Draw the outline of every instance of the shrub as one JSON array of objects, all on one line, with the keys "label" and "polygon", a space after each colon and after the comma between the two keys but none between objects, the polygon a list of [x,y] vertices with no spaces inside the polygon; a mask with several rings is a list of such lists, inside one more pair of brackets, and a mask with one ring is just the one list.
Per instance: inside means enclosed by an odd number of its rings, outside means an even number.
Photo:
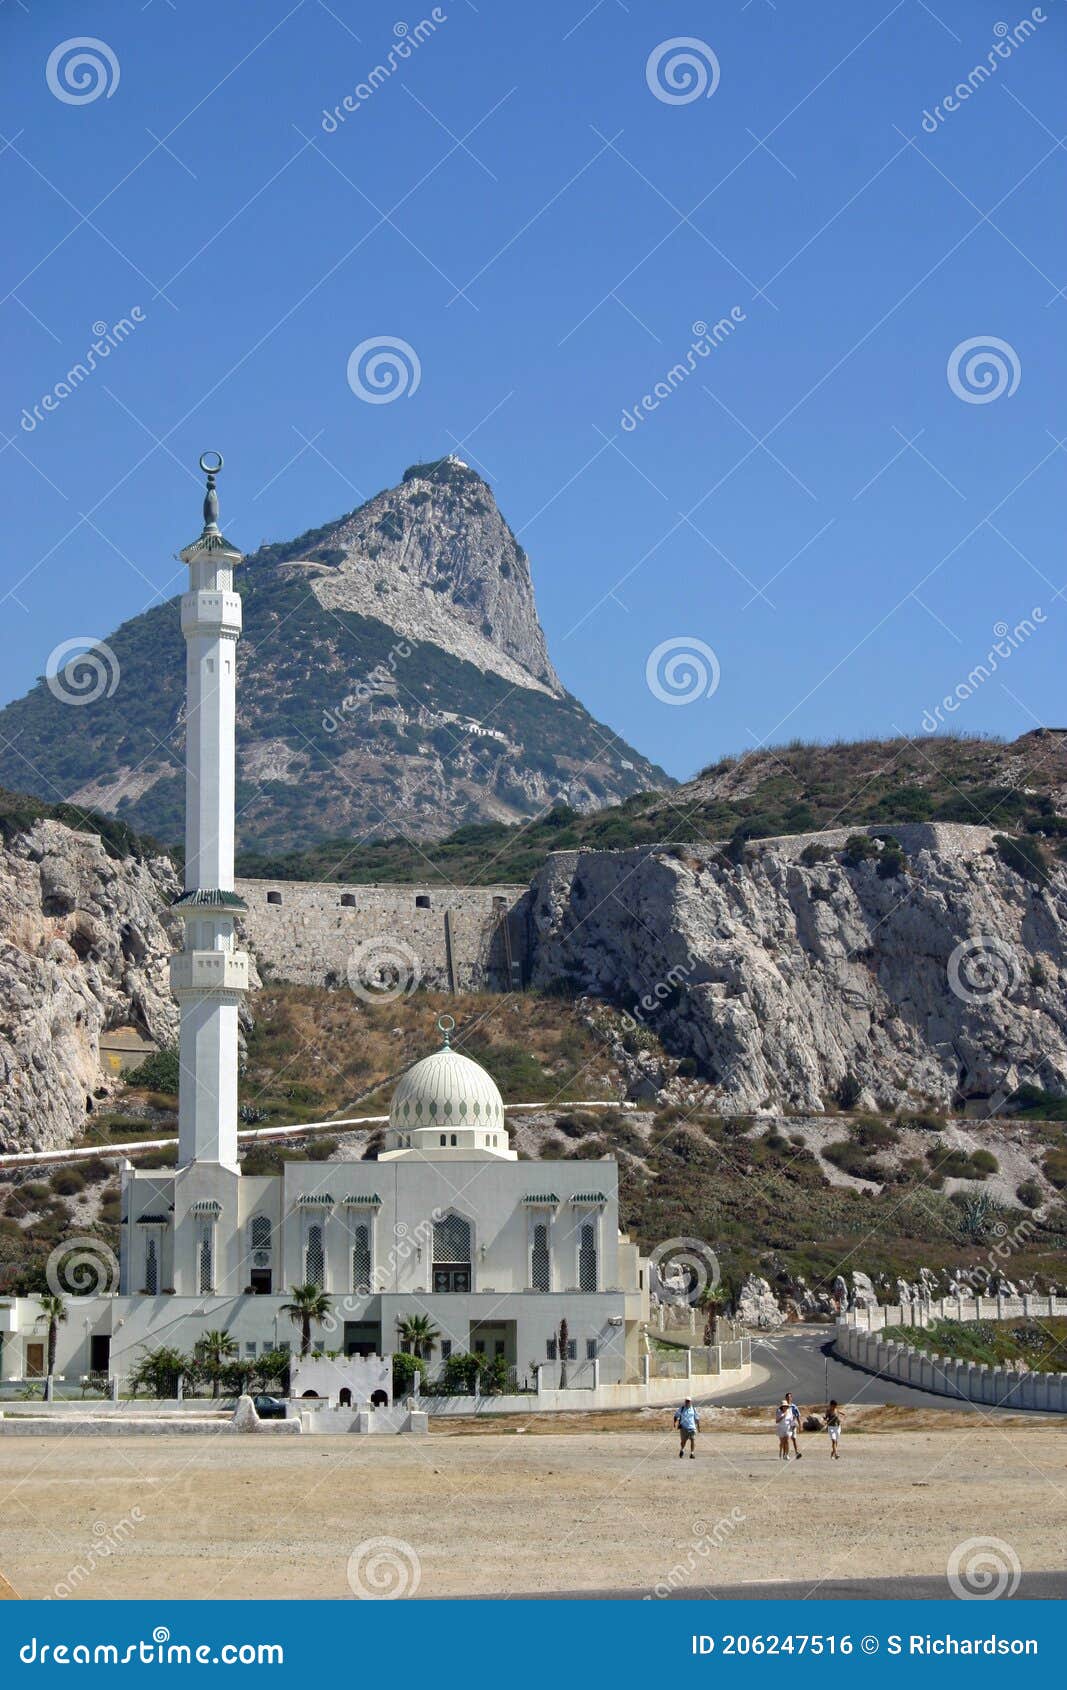
[{"label": "shrub", "polygon": [[841,1109],[848,1110],[854,1108],[860,1097],[862,1090],[860,1083],[853,1074],[848,1074],[841,1080],[836,1089],[836,1100]]},{"label": "shrub", "polygon": [[138,1067],[125,1075],[125,1083],[130,1086],[156,1091],[172,1096],[177,1095],[179,1084],[179,1060],[177,1048],[165,1047],[152,1054]]},{"label": "shrub", "polygon": [[1032,836],[1016,837],[997,833],[994,837],[994,844],[1001,859],[1006,866],[1031,883],[1047,886],[1050,878],[1049,858],[1047,850],[1038,839]]},{"label": "shrub", "polygon": [[1031,1210],[1038,1208],[1043,1200],[1043,1192],[1040,1183],[1032,1178],[1020,1183],[1016,1190],[1016,1197],[1023,1206]]},{"label": "shrub", "polygon": [[800,862],[807,867],[813,867],[818,864],[832,860],[833,852],[824,844],[813,842],[804,847],[800,855]]},{"label": "shrub", "polygon": [[417,1375],[424,1379],[429,1362],[424,1358],[415,1356],[409,1353],[397,1351],[392,1356],[392,1382],[394,1398],[409,1394],[414,1380]]},{"label": "shrub", "polygon": [[314,1161],[325,1161],[336,1152],[338,1145],[338,1140],[329,1136],[321,1138],[316,1138],[308,1144],[306,1153],[309,1160]]},{"label": "shrub", "polygon": [[58,1169],[51,1174],[49,1181],[52,1191],[61,1196],[71,1196],[75,1195],[83,1190],[86,1182],[82,1174],[74,1167]]},{"label": "shrub", "polygon": [[879,843],[868,835],[856,833],[848,837],[842,852],[842,862],[849,867],[859,867],[864,861],[876,858],[880,855]]},{"label": "shrub", "polygon": [[883,1183],[887,1177],[885,1168],[875,1160],[859,1145],[851,1139],[831,1143],[822,1150],[822,1157],[851,1176]]},{"label": "shrub", "polygon": [[1067,1149],[1051,1149],[1046,1154],[1042,1163],[1042,1169],[1049,1182],[1058,1190],[1067,1189]]},{"label": "shrub", "polygon": [[850,1135],[856,1143],[868,1150],[874,1150],[888,1148],[899,1143],[899,1133],[892,1124],[873,1116],[860,1116],[849,1127]]}]

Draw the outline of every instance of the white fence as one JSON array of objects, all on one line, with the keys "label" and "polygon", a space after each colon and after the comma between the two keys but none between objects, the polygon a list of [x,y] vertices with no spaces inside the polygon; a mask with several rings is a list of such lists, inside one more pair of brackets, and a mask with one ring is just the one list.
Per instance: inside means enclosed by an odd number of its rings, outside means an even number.
[{"label": "white fence", "polygon": [[[1005,1311],[1001,1318],[1044,1317],[1067,1313],[1067,1299],[1030,1296],[1020,1298],[945,1299],[940,1303],[855,1311],[837,1320],[834,1353],[881,1377],[939,1395],[983,1405],[1050,1412],[1067,1412],[1067,1373],[1021,1372],[1013,1367],[997,1367],[945,1357],[883,1336],[885,1329],[906,1325],[927,1327],[932,1319],[960,1320],[993,1319],[997,1301]],[[980,1317],[976,1311],[980,1300],[983,1311]]]}]

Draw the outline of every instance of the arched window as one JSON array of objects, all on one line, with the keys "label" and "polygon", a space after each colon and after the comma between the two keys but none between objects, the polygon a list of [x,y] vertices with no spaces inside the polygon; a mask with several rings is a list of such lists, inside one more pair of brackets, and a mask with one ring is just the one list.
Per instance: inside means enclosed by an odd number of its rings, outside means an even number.
[{"label": "arched window", "polygon": [[354,1228],[352,1254],[352,1292],[365,1294],[370,1290],[371,1270],[370,1231],[368,1225],[362,1223]]},{"label": "arched window", "polygon": [[250,1222],[250,1245],[252,1252],[252,1265],[256,1267],[268,1267],[272,1240],[272,1228],[269,1216],[263,1215],[255,1215]]},{"label": "arched window", "polygon": [[145,1264],[145,1288],[148,1294],[155,1295],[158,1291],[158,1256],[155,1238],[150,1237],[147,1242]]},{"label": "arched window", "polygon": [[352,1396],[351,1389],[346,1386],[341,1388],[338,1399],[339,1406],[351,1407],[352,1402]]},{"label": "arched window", "polygon": [[550,1261],[548,1243],[548,1228],[546,1223],[539,1222],[534,1225],[531,1255],[531,1286],[538,1291],[547,1293],[551,1290],[550,1271]]},{"label": "arched window", "polygon": [[582,1225],[580,1238],[579,1261],[579,1291],[584,1292],[597,1292],[597,1257],[595,1225],[591,1222],[587,1222]]},{"label": "arched window", "polygon": [[304,1276],[305,1284],[312,1285],[320,1289],[324,1287],[324,1266],[323,1229],[321,1225],[315,1224],[309,1227],[306,1239]]},{"label": "arched window", "polygon": [[453,1211],[434,1223],[433,1236],[433,1262],[432,1287],[435,1292],[469,1292],[471,1288],[471,1224]]}]

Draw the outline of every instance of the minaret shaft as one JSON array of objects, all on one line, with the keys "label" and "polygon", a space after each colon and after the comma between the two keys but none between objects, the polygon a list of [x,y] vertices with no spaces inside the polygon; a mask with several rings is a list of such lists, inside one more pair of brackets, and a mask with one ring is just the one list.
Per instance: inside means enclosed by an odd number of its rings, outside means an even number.
[{"label": "minaret shaft", "polygon": [[243,907],[234,893],[236,649],[242,626],[241,599],[233,590],[233,568],[242,555],[218,532],[214,474],[201,459],[208,481],[203,535],[180,554],[190,569],[189,591],[182,597],[181,624],[187,647],[186,774],[186,847],[185,892],[176,905],[186,924],[183,950],[171,960],[171,984],[181,1007],[179,1113],[179,1165],[216,1162],[237,1171],[238,1012],[248,979],[248,957],[235,948],[234,910]]}]

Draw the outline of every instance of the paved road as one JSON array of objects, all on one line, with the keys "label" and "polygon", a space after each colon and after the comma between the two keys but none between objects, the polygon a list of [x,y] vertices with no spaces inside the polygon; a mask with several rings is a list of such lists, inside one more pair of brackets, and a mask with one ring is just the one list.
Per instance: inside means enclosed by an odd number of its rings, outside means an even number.
[{"label": "paved road", "polygon": [[721,1401],[725,1406],[772,1405],[789,1389],[800,1407],[822,1405],[832,1397],[842,1404],[897,1404],[915,1407],[937,1407],[979,1411],[986,1415],[1000,1411],[968,1403],[881,1378],[831,1355],[834,1331],[831,1325],[784,1327],[775,1332],[752,1336],[752,1365],[770,1375],[744,1389],[704,1399],[709,1402]]},{"label": "paved road", "polygon": [[[671,1590],[664,1599],[733,1601],[804,1600],[952,1600],[952,1594],[944,1577],[915,1576],[797,1583],[755,1582],[740,1586]],[[1063,1600],[1067,1597],[1067,1572],[1024,1572],[1013,1599]],[[540,1592],[510,1596],[508,1600],[641,1600],[648,1592],[622,1589]]]}]

